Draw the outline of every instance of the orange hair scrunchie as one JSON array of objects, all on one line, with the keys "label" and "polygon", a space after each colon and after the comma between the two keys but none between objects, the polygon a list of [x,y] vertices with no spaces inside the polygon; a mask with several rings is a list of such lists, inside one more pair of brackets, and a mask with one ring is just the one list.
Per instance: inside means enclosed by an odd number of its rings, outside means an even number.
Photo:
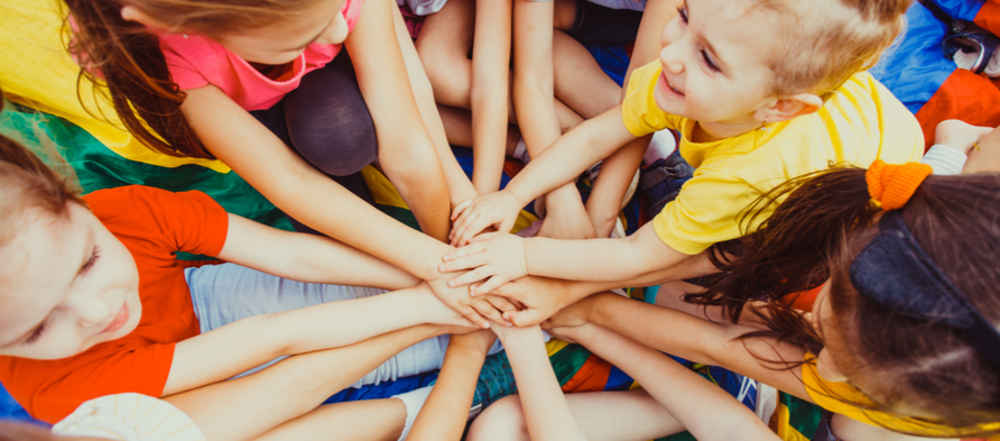
[{"label": "orange hair scrunchie", "polygon": [[899,165],[887,164],[879,158],[869,168],[866,173],[866,180],[870,196],[881,204],[883,210],[888,211],[902,208],[909,200],[926,177],[932,174],[933,169],[930,165],[914,162]]}]

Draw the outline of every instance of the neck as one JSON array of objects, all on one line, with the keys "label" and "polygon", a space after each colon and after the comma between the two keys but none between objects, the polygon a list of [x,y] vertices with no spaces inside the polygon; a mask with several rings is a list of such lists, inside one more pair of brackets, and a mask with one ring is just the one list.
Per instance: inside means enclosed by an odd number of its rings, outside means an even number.
[{"label": "neck", "polygon": [[697,142],[710,142],[738,136],[760,128],[764,125],[751,117],[737,121],[713,122],[696,122],[692,135],[692,141]]}]

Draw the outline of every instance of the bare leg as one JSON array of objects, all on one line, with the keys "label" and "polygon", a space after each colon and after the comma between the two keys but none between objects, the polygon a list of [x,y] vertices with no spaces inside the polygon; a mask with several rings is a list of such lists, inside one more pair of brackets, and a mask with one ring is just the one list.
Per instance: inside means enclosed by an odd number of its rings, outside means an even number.
[{"label": "bare leg", "polygon": [[[472,123],[471,114],[469,110],[452,107],[439,104],[438,109],[448,136],[448,142],[453,145],[471,148],[473,139],[472,132]],[[508,124],[505,153],[508,157],[512,155],[520,138],[520,133],[516,125]]]},{"label": "bare leg", "polygon": [[[682,431],[683,427],[658,403],[643,390],[631,391],[566,394],[567,401],[589,441],[646,441]],[[467,437],[468,441],[530,441],[518,397],[514,395],[503,398],[489,407],[474,421]]]},{"label": "bare leg", "polygon": [[256,439],[260,441],[299,440],[332,441],[394,441],[399,438],[406,420],[406,408],[399,399],[377,399],[324,405],[302,416],[284,423]]}]

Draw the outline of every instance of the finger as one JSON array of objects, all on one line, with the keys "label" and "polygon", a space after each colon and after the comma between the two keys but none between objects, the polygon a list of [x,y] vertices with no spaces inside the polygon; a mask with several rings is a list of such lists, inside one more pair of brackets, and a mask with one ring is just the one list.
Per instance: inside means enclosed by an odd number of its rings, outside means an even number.
[{"label": "finger", "polygon": [[547,319],[540,323],[540,328],[543,330],[549,330],[555,327],[551,320]]},{"label": "finger", "polygon": [[453,211],[451,218],[453,222],[470,206],[471,206],[475,199],[467,199],[457,205]]},{"label": "finger", "polygon": [[546,318],[536,309],[528,307],[528,309],[516,312],[508,312],[504,314],[505,319],[506,319],[518,327],[531,326],[541,322]]},{"label": "finger", "polygon": [[[504,284],[508,281],[507,278],[500,275],[492,275],[485,283],[471,290],[473,296],[484,295],[493,292],[497,288]],[[487,266],[482,268],[488,268]],[[486,273],[489,275],[489,272]]]},{"label": "finger", "polygon": [[470,240],[481,233],[481,232],[492,224],[484,217],[480,216],[473,220],[472,220],[469,227],[465,229],[459,241],[461,247],[468,244]]},{"label": "finger", "polygon": [[516,306],[509,300],[502,297],[494,296],[485,296],[484,300],[488,301],[489,303],[502,312],[517,311]]},{"label": "finger", "polygon": [[482,316],[496,323],[504,323],[505,321],[501,312],[494,307],[488,302],[483,299],[472,304],[472,307]]},{"label": "finger", "polygon": [[[447,273],[456,271],[476,268],[481,267],[488,263],[488,260],[486,256],[482,254],[474,254],[469,256],[461,257],[439,264],[438,269],[440,273]],[[490,274],[483,273],[483,277]],[[457,287],[461,285],[453,285]]]},{"label": "finger", "polygon": [[[448,281],[449,286],[453,288],[471,284],[482,280],[490,276],[490,274],[486,274],[480,271],[480,267],[462,274]],[[470,290],[469,292],[470,296],[475,297],[474,293]]]},{"label": "finger", "polygon": [[465,213],[456,223],[453,228],[454,232],[454,237],[452,241],[452,246],[463,246],[464,244],[461,239],[466,235],[468,230],[475,220],[479,218],[478,214],[474,213]]},{"label": "finger", "polygon": [[462,311],[457,311],[473,324],[477,324],[478,327],[484,329],[489,329],[489,323],[484,317],[480,315],[474,307],[464,307]]},{"label": "finger", "polygon": [[470,245],[459,248],[448,253],[443,256],[443,261],[447,262],[454,259],[485,251],[486,246],[481,244],[475,245],[470,244]]},{"label": "finger", "polygon": [[[498,231],[496,232],[486,232],[478,235],[469,240],[469,246],[463,248],[471,247],[474,244],[480,243],[494,238],[502,234],[504,234]],[[483,250],[485,250],[485,246],[482,246]]]}]

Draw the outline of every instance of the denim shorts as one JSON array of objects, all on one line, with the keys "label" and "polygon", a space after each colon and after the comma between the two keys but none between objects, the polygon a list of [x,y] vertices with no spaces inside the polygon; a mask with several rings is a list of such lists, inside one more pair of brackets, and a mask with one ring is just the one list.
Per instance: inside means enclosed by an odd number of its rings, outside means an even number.
[{"label": "denim shorts", "polygon": [[[203,333],[246,317],[296,309],[317,304],[368,297],[381,294],[387,291],[381,289],[299,282],[275,276],[234,264],[221,264],[185,269],[185,277],[190,290],[196,316]],[[445,335],[420,342],[402,351],[356,382],[353,387],[374,384],[441,369],[449,336]],[[243,376],[267,367],[280,359],[276,359],[238,375]],[[360,316],[358,321],[369,319]]]}]

